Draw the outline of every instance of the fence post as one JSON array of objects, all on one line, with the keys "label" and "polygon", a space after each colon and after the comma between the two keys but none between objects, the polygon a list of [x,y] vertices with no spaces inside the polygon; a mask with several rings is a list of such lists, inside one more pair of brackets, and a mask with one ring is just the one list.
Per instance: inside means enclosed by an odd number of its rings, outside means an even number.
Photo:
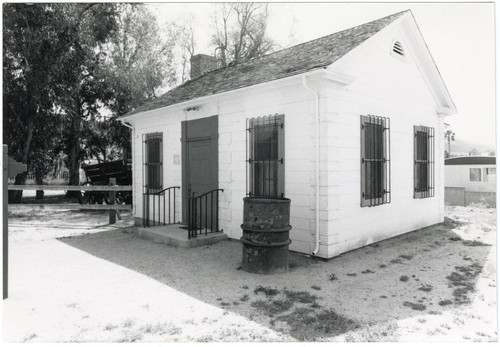
[{"label": "fence post", "polygon": [[[115,224],[116,222],[116,210],[112,209],[110,209],[109,212],[109,224]],[[109,192],[109,196],[110,204],[113,205],[114,205],[116,200],[116,193],[115,191],[111,191]],[[109,186],[116,186],[116,178],[110,178]]]},{"label": "fence post", "polygon": [[3,178],[3,299],[6,299],[8,296],[8,150],[7,145],[3,145],[3,160],[2,164]]}]

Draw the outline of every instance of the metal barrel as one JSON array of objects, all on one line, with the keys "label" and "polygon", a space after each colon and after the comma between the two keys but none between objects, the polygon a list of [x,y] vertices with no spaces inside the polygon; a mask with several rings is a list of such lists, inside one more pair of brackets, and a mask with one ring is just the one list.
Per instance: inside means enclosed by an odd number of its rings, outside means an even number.
[{"label": "metal barrel", "polygon": [[282,198],[260,198],[244,197],[243,223],[240,227],[244,230],[241,239],[243,246],[242,269],[249,272],[263,274],[280,273],[288,270],[288,248],[291,241],[289,238],[289,231],[291,227],[289,223],[290,218],[290,199]]}]

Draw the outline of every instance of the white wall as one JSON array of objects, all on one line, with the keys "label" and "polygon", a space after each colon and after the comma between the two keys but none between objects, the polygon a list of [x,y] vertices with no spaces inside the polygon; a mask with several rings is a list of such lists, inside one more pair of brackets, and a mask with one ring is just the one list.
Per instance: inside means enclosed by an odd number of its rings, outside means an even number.
[{"label": "white wall", "polygon": [[[142,218],[142,135],[151,132],[163,132],[164,151],[163,156],[164,168],[163,187],[182,185],[181,126],[182,121],[218,115],[219,129],[219,187],[225,191],[220,194],[219,215],[220,226],[230,238],[240,239],[242,232],[241,227],[243,216],[243,199],[246,195],[246,119],[277,114],[285,114],[285,197],[291,198],[291,250],[309,253],[313,250],[315,201],[314,196],[314,116],[314,100],[310,93],[302,86],[300,76],[289,81],[280,81],[264,87],[247,89],[193,104],[200,107],[198,111],[184,111],[188,106],[155,110],[130,120],[134,125],[134,205],[136,218]],[[182,201],[178,200],[177,217],[181,218]],[[326,220],[327,205],[323,204],[323,219]],[[179,156],[180,164],[174,164],[174,156]],[[322,188],[325,188],[323,195],[326,199],[326,176]],[[312,81],[313,87],[319,90],[316,82]],[[324,228],[325,236],[328,229]]]},{"label": "white wall", "polygon": [[[328,135],[330,146],[328,161],[328,181],[330,189],[329,199],[335,203],[329,204],[328,243],[328,256],[331,257],[352,249],[390,237],[443,221],[444,214],[443,157],[443,119],[436,114],[437,105],[409,51],[404,39],[398,30],[396,25],[378,34],[378,38],[366,42],[342,62],[334,67],[336,71],[355,78],[354,82],[344,88],[329,88],[330,97],[328,103]],[[368,114],[387,117],[390,121],[390,141],[391,203],[373,207],[360,207],[360,116]],[[413,140],[413,128],[416,124],[435,128],[435,196],[430,198],[413,199]],[[403,61],[390,53],[394,39],[401,41],[409,54]]]},{"label": "white wall", "polygon": [[313,98],[299,83],[300,79],[296,79],[293,84],[273,86],[266,88],[255,89],[232,97],[223,99],[219,103],[219,186],[224,189],[223,202],[221,206],[220,223],[230,238],[240,238],[242,233],[241,228],[243,213],[243,199],[246,194],[246,119],[256,117],[272,115],[277,113],[285,115],[285,197],[291,198],[291,222],[292,228],[290,235],[292,242],[290,249],[307,253],[311,252],[311,225],[314,215],[314,193],[312,186],[314,177],[313,148],[314,130],[311,114],[314,110]]},{"label": "white wall", "polygon": [[[445,187],[464,187],[467,191],[478,192],[496,192],[496,178],[489,182],[484,182],[485,168],[495,168],[495,165],[445,165]],[[469,168],[477,168],[481,169],[481,182],[470,182]]]},{"label": "white wall", "polygon": [[[181,186],[181,144],[180,140],[182,112],[172,113],[167,117],[160,112],[155,112],[150,114],[144,115],[139,119],[135,125],[133,135],[133,165],[134,209],[136,218],[142,218],[143,214],[143,143],[142,145],[143,134],[158,132],[163,132],[163,187]],[[181,199],[176,199],[176,219],[180,221],[182,208],[182,203]],[[174,156],[178,156],[179,162],[174,164]],[[181,195],[179,190],[178,198]],[[161,205],[164,202],[160,201]]]}]

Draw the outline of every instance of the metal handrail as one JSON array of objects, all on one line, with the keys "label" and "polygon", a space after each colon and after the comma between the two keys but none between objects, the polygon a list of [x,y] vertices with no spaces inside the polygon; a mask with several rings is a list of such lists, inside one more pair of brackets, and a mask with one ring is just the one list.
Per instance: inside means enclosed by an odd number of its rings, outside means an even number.
[{"label": "metal handrail", "polygon": [[[146,191],[143,195],[143,227],[151,227],[150,212],[150,196],[152,196],[153,207],[152,212],[152,220],[153,226],[157,225],[165,225],[179,223],[181,222],[176,220],[176,190],[181,188],[178,186],[172,186],[157,192]],[[161,220],[162,215],[161,214],[162,207],[161,200],[163,194],[163,223]],[[158,213],[158,224],[156,222],[156,209]],[[168,206],[166,199],[167,191],[168,193]],[[167,213],[168,215],[168,223],[167,220]]]},{"label": "metal handrail", "polygon": [[[195,238],[199,235],[203,234],[207,235],[209,233],[220,232],[219,225],[219,192],[223,192],[223,189],[215,189],[197,196],[193,193],[193,197],[189,197],[188,204],[188,239]],[[208,203],[210,200],[210,208],[209,210]],[[208,213],[210,209],[210,218]]]},{"label": "metal handrail", "polygon": [[160,191],[156,192],[149,192],[148,190],[147,194],[152,195],[158,195],[168,190],[173,189],[180,189],[180,187],[178,186],[171,186],[173,187],[168,187]]}]

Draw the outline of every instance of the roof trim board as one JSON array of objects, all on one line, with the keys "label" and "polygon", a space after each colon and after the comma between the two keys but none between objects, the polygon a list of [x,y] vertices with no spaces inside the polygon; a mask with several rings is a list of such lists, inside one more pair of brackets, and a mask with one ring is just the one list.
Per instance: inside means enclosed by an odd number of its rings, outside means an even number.
[{"label": "roof trim board", "polygon": [[231,90],[224,92],[200,97],[188,100],[178,103],[145,111],[139,113],[129,114],[119,117],[119,120],[133,123],[134,118],[139,115],[142,117],[153,115],[158,112],[173,111],[186,109],[200,104],[209,99],[217,98],[217,100],[222,100],[229,97],[236,93],[244,93],[256,88],[275,88],[274,84],[280,84],[283,86],[291,85],[297,83],[301,83],[302,77],[311,78],[315,80],[325,78],[329,81],[334,83],[346,85],[354,80],[353,77],[343,74],[337,74],[327,70],[324,68],[318,68],[314,70],[280,79]]},{"label": "roof trim board", "polygon": [[433,95],[438,106],[436,111],[441,114],[450,115],[457,113],[456,107],[446,86],[439,70],[436,64],[414,17],[410,11],[408,15],[412,19],[401,24],[405,30],[404,33],[408,36],[406,39],[408,48],[410,49],[420,71]]}]

